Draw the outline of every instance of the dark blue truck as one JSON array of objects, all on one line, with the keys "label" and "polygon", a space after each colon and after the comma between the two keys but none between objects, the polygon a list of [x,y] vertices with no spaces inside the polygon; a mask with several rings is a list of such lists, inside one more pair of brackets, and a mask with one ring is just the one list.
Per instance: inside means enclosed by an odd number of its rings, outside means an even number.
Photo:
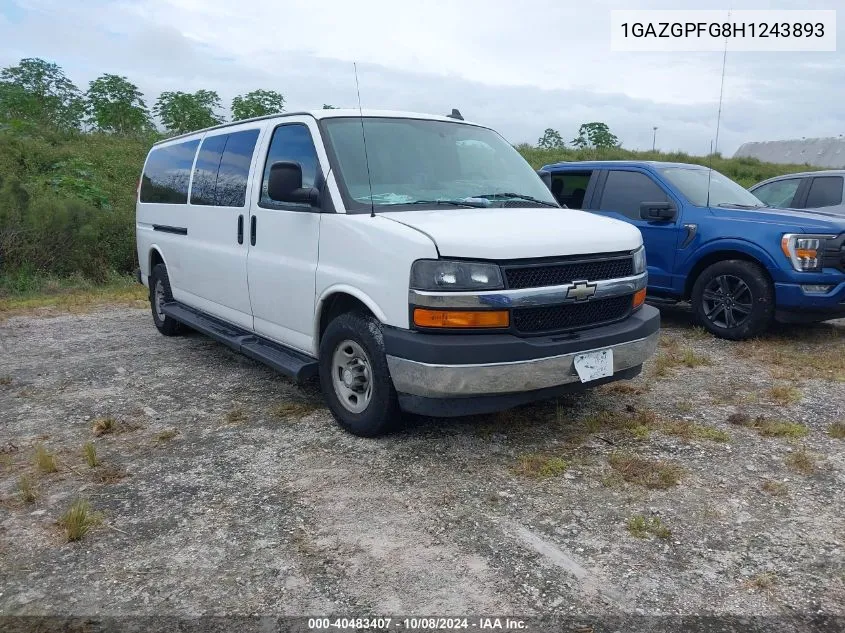
[{"label": "dark blue truck", "polygon": [[813,322],[845,317],[845,218],[831,214],[770,208],[738,184],[718,172],[693,164],[637,161],[592,161],[551,164],[542,168],[544,178],[560,204],[627,221],[641,229],[646,249],[649,276],[648,295],[654,301],[690,301],[698,323],[717,336],[737,340],[752,337],[764,332],[774,320],[782,322]]}]

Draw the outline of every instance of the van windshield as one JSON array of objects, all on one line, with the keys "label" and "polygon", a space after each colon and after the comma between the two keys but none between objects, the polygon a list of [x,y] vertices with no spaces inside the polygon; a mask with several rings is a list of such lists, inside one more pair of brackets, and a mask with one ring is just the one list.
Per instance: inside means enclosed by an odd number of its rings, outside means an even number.
[{"label": "van windshield", "polygon": [[346,207],[351,212],[369,212],[372,204],[379,210],[399,211],[430,208],[493,207],[500,206],[559,207],[548,188],[519,153],[498,134],[489,129],[467,124],[418,119],[363,117],[369,173],[365,156],[361,117],[326,118],[321,121],[325,140]]},{"label": "van windshield", "polygon": [[660,169],[663,176],[678,188],[691,204],[701,207],[707,206],[709,198],[709,206],[716,207],[762,208],[766,206],[763,202],[740,185],[717,171],[706,168],[688,168],[669,167]]}]

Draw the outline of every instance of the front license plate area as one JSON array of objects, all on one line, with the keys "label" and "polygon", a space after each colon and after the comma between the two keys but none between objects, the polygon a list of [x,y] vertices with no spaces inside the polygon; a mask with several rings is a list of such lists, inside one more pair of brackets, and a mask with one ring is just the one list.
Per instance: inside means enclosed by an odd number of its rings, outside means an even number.
[{"label": "front license plate area", "polygon": [[582,383],[588,382],[613,375],[613,349],[606,349],[579,354],[575,356],[573,361],[575,369]]}]

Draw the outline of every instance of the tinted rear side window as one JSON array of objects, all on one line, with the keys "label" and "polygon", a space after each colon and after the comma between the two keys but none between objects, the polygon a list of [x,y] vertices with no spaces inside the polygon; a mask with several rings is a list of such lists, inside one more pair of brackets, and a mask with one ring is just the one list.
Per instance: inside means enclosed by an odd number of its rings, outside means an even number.
[{"label": "tinted rear side window", "polygon": [[648,176],[639,172],[612,170],[608,174],[600,205],[600,210],[618,212],[632,219],[640,219],[640,206],[642,202],[667,202],[668,198],[662,189]]},{"label": "tinted rear side window", "polygon": [[191,171],[199,140],[194,140],[153,149],[149,155],[142,179],[140,195],[140,202],[147,203],[186,204],[187,200]]},{"label": "tinted rear side window", "polygon": [[219,167],[216,184],[216,206],[240,207],[244,206],[245,202],[248,175],[259,130],[253,129],[229,134]]},{"label": "tinted rear side window", "polygon": [[191,204],[198,205],[214,205],[215,201],[218,172],[228,135],[220,135],[207,137],[203,140],[194,169],[193,180],[191,188]]},{"label": "tinted rear side window", "polygon": [[837,205],[842,203],[843,188],[843,178],[838,176],[827,176],[823,177],[815,177],[812,182],[810,187],[805,205],[806,208],[817,208]]},{"label": "tinted rear side window", "polygon": [[311,133],[306,125],[297,123],[281,125],[275,129],[268,152],[265,164],[261,192],[260,205],[272,208],[296,207],[309,206],[304,203],[281,203],[271,200],[268,193],[268,184],[270,169],[274,162],[283,161],[292,161],[297,162],[302,166],[303,188],[309,188],[315,186],[319,163]]}]

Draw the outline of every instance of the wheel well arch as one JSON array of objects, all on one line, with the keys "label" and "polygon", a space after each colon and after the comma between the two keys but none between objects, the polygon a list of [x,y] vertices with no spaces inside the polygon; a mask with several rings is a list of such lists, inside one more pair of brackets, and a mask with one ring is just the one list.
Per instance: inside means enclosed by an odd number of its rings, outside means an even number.
[{"label": "wheel well arch", "polygon": [[316,347],[318,347],[324,333],[330,322],[336,317],[344,313],[357,311],[379,318],[377,314],[360,298],[348,292],[339,290],[331,293],[324,297],[320,302],[318,310],[317,331],[317,336]]},{"label": "wheel well arch", "polygon": [[687,300],[691,297],[692,289],[699,275],[709,266],[718,262],[728,260],[743,260],[758,265],[763,271],[770,284],[774,283],[771,275],[764,263],[754,256],[741,251],[728,249],[713,252],[706,255],[696,262],[688,274],[685,285],[683,299]]},{"label": "wheel well arch", "polygon": [[151,274],[154,267],[159,264],[164,264],[166,268],[166,264],[162,255],[158,248],[152,247],[149,254],[149,274]]}]

